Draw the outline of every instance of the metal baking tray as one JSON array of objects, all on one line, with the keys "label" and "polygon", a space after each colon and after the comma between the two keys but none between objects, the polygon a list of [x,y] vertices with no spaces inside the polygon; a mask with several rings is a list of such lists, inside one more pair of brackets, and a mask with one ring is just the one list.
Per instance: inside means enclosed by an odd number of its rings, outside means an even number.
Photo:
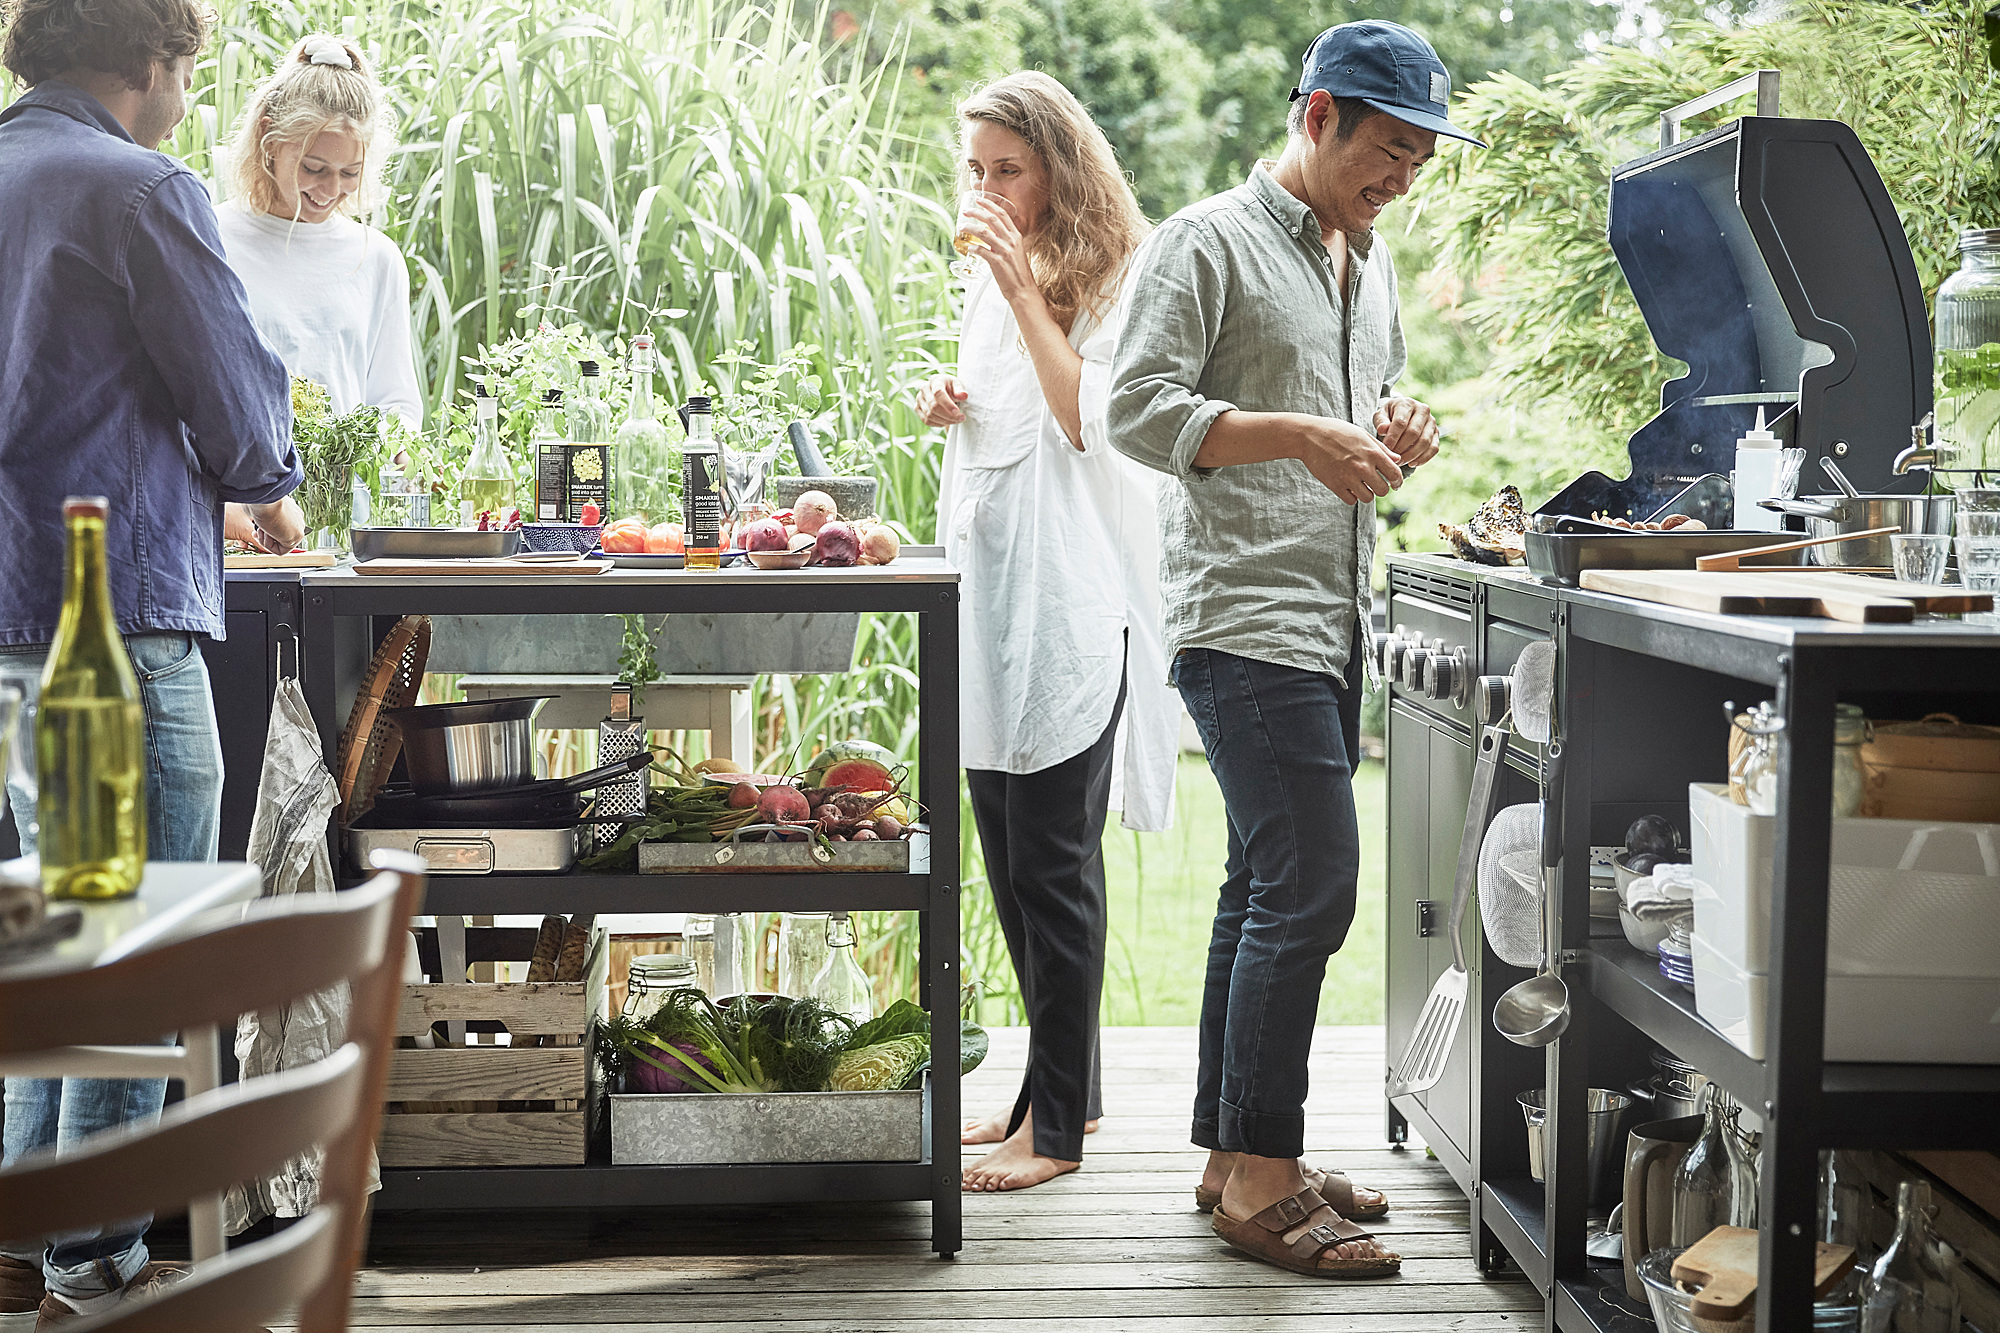
[{"label": "metal baking tray", "polygon": [[582,827],[574,824],[520,828],[436,828],[414,829],[367,827],[365,821],[346,830],[346,851],[355,865],[368,866],[370,853],[378,849],[390,849],[422,856],[433,875],[472,875],[502,873],[566,873],[576,864]]},{"label": "metal baking tray", "polygon": [[[1798,533],[1728,530],[1610,533],[1544,533],[1530,530],[1525,533],[1526,565],[1540,580],[1570,587],[1578,587],[1584,570],[1694,570],[1699,557],[1798,540]],[[1806,550],[1754,558],[1745,567],[1800,565]]]},{"label": "metal baking tray", "polygon": [[407,559],[438,558],[504,558],[514,556],[520,548],[522,538],[518,529],[481,531],[472,529],[396,527],[353,527],[351,531],[352,548],[357,561],[384,558]]}]

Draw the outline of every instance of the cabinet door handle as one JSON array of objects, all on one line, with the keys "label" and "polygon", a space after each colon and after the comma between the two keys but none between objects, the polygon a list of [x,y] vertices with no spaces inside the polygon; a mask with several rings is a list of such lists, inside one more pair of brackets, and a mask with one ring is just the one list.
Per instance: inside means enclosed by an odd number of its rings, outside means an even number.
[{"label": "cabinet door handle", "polygon": [[1431,900],[1419,900],[1415,902],[1417,921],[1417,935],[1421,938],[1433,937],[1440,933],[1439,925],[1442,904]]}]

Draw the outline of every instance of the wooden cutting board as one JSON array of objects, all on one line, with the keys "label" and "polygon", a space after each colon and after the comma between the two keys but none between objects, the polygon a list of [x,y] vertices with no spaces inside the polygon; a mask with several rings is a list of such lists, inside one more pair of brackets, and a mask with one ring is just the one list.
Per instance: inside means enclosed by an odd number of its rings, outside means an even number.
[{"label": "wooden cutting board", "polygon": [[338,563],[337,552],[322,550],[294,552],[285,554],[226,554],[224,558],[225,569],[291,569],[332,568]]},{"label": "wooden cutting board", "polygon": [[497,559],[407,559],[382,558],[357,563],[353,566],[355,574],[400,577],[501,577],[524,576],[593,576],[608,573],[613,567],[609,561],[578,560],[550,562]]},{"label": "wooden cutting board", "polygon": [[1991,611],[1993,604],[1992,593],[1969,590],[1962,586],[1932,585],[1825,570],[1786,577],[1788,582],[1801,581],[1811,587],[1824,587],[1838,591],[1857,591],[1867,595],[1907,600],[1920,612],[1946,614]]},{"label": "wooden cutting board", "polygon": [[[1689,1311],[1698,1320],[1733,1321],[1744,1317],[1754,1299],[1758,1285],[1758,1233],[1752,1229],[1719,1226],[1675,1259],[1671,1269],[1672,1278],[1699,1292]],[[1855,1261],[1854,1247],[1821,1242],[1816,1246],[1814,1268],[1814,1296],[1823,1296],[1843,1279]]]},{"label": "wooden cutting board", "polygon": [[1918,609],[1910,599],[1884,595],[1876,589],[1877,580],[1834,575],[1835,583],[1793,576],[1771,576],[1752,573],[1709,571],[1634,571],[1590,570],[1580,576],[1583,588],[1694,610],[1725,614],[1823,617],[1854,623],[1909,623]]}]

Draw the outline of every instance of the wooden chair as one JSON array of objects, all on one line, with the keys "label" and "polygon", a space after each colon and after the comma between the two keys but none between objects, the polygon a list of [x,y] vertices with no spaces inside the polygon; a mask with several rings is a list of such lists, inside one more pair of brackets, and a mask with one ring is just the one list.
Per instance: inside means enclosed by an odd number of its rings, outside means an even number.
[{"label": "wooden chair", "polygon": [[307,1217],[276,1235],[196,1266],[190,1277],[159,1295],[76,1326],[128,1333],[249,1333],[296,1307],[300,1333],[338,1333],[346,1328],[352,1281],[364,1240],[370,1154],[381,1117],[410,922],[421,906],[424,862],[407,854],[377,853],[375,879],[339,894],[259,901],[235,921],[191,938],[79,972],[0,982],[0,1059],[57,1048],[118,1046],[157,1040],[160,1032],[211,1026],[345,982],[352,998],[345,1044],[328,1057],[305,1067],[190,1096],[151,1125],[123,1127],[94,1135],[72,1151],[37,1155],[0,1170],[0,1238],[14,1239],[106,1224],[151,1211],[176,1212],[239,1181],[266,1174],[311,1148],[325,1148],[319,1203]]}]

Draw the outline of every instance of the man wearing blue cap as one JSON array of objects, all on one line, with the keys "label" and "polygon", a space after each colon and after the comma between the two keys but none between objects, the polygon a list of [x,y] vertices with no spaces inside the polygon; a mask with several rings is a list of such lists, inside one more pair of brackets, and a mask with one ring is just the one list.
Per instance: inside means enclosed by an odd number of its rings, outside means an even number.
[{"label": "man wearing blue cap", "polygon": [[1259,164],[1246,184],[1187,208],[1158,227],[1135,262],[1109,402],[1110,437],[1120,450],[1176,480],[1162,494],[1162,595],[1173,678],[1195,720],[1229,812],[1229,852],[1205,975],[1193,1141],[1212,1153],[1196,1202],[1213,1211],[1215,1231],[1234,1247],[1292,1271],[1338,1278],[1395,1273],[1401,1261],[1356,1224],[1388,1211],[1383,1195],[1301,1163],[1308,1054],[1327,960],[1343,943],[1354,913],[1360,847],[1353,797],[1375,524],[1372,504],[1437,452],[1438,427],[1426,406],[1392,391],[1406,364],[1393,265],[1372,234],[1379,213],[1410,189],[1441,135],[1478,143],[1446,119],[1450,77],[1427,41],[1404,26],[1374,19],[1328,28],[1307,52],[1280,159]]}]

